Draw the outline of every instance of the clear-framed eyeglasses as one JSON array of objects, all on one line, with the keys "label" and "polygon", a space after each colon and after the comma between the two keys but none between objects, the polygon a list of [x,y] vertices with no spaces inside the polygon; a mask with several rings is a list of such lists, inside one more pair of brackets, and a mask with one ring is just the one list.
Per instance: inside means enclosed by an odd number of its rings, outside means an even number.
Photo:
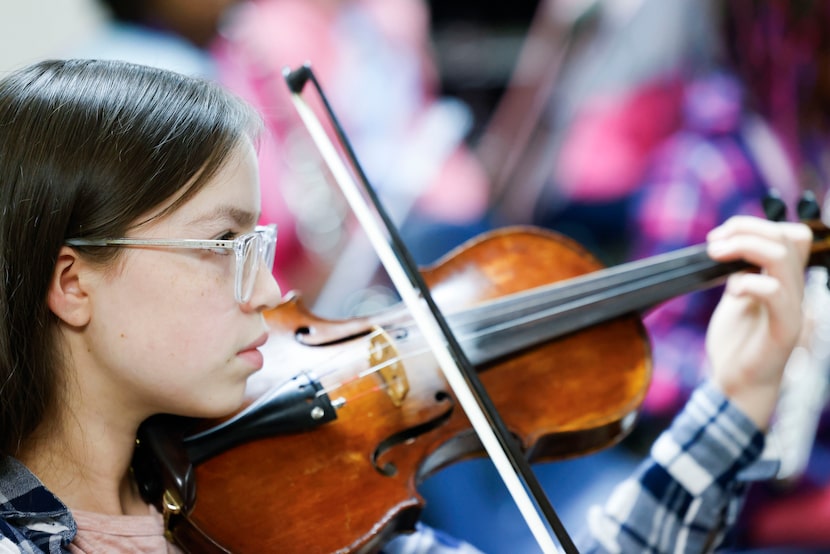
[{"label": "clear-framed eyeglasses", "polygon": [[235,282],[234,287],[236,300],[243,305],[251,299],[259,270],[262,266],[271,271],[274,263],[277,234],[277,228],[275,224],[265,226],[257,226],[254,231],[239,236],[232,240],[164,239],[125,238],[113,239],[69,239],[64,242],[69,246],[86,247],[111,246],[142,247],[157,247],[161,248],[233,251],[235,255]]}]

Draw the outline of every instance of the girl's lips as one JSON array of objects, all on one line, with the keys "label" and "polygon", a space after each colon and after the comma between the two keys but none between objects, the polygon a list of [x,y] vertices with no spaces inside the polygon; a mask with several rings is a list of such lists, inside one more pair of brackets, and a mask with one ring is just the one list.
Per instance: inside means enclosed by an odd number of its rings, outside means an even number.
[{"label": "girl's lips", "polygon": [[265,344],[268,338],[268,334],[264,332],[261,336],[238,352],[237,356],[241,358],[256,369],[261,369],[264,364],[264,355],[257,349]]},{"label": "girl's lips", "polygon": [[237,356],[253,367],[258,370],[262,368],[264,364],[264,356],[259,350],[255,349],[251,349],[240,351]]}]

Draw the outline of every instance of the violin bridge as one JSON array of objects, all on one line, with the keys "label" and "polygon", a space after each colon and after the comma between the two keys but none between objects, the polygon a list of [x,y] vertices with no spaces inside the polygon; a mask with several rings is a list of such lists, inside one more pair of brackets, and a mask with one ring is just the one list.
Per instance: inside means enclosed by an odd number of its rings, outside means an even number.
[{"label": "violin bridge", "polygon": [[395,406],[400,408],[409,390],[409,384],[401,358],[390,337],[382,328],[375,326],[371,335],[369,357],[370,368],[374,369],[385,386],[387,393]]}]

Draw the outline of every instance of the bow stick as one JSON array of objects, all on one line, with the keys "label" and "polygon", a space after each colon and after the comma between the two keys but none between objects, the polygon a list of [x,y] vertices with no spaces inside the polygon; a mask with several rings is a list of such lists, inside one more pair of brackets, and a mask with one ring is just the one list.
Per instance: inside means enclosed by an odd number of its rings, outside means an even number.
[{"label": "bow stick", "polygon": [[[434,302],[412,257],[365,175],[330,105],[308,63],[295,70],[285,69],[283,73],[295,107],[393,282],[434,354],[449,384],[537,542],[544,553],[559,552],[551,530],[567,553],[573,553],[577,551],[554,510],[526,459],[506,427],[473,368]],[[309,80],[313,83],[335,130],[336,135],[363,187],[358,186],[314,112],[300,95]]]}]

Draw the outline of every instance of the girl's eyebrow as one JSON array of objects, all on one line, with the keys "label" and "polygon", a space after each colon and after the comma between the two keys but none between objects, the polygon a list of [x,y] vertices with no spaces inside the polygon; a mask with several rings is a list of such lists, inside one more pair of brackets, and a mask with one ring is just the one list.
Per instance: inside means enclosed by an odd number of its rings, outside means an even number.
[{"label": "girl's eyebrow", "polygon": [[190,224],[201,224],[214,222],[218,220],[230,220],[241,228],[253,227],[259,219],[259,215],[253,212],[229,205],[222,205],[209,212],[198,215],[190,220]]}]

